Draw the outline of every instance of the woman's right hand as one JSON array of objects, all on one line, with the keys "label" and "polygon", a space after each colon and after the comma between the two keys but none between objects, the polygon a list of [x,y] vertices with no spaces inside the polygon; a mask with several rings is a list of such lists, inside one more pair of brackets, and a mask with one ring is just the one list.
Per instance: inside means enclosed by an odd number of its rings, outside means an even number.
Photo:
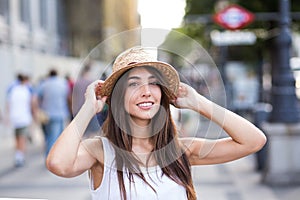
[{"label": "woman's right hand", "polygon": [[104,81],[100,80],[97,80],[93,82],[87,87],[85,95],[85,103],[90,104],[88,105],[93,105],[93,109],[95,114],[101,111],[103,108],[105,104],[107,97],[108,96],[104,96],[96,95],[97,91],[103,85]]}]

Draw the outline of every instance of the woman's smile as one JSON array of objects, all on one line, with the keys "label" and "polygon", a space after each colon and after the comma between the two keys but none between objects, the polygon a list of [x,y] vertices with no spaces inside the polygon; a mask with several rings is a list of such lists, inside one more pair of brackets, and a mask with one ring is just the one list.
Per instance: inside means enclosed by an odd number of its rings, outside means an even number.
[{"label": "woman's smile", "polygon": [[152,102],[140,102],[142,103],[138,103],[137,105],[140,109],[145,110],[149,110],[153,107],[154,103]]}]

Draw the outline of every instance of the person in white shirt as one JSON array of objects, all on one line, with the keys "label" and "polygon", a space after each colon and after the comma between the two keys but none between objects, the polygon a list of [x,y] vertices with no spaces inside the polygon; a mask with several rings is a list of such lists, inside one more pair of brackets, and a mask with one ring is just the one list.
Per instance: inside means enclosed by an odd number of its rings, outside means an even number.
[{"label": "person in white shirt", "polygon": [[10,122],[14,129],[15,135],[15,167],[22,167],[25,163],[26,140],[30,135],[30,126],[32,122],[33,116],[34,95],[31,87],[28,82],[28,76],[19,73],[17,81],[10,86],[7,91],[7,109]]},{"label": "person in white shirt", "polygon": [[[215,104],[198,93],[192,87],[180,82],[177,71],[167,63],[156,60],[146,47],[134,47],[119,55],[113,65],[113,73],[104,81],[96,81],[89,85],[85,94],[85,102],[73,120],[63,132],[51,150],[47,158],[47,166],[50,171],[59,176],[66,177],[73,177],[79,175],[88,170],[90,174],[92,199],[123,199],[127,200],[146,199],[184,199],[193,200],[197,198],[193,183],[190,169],[192,165],[199,165],[223,163],[240,158],[255,152],[262,148],[266,141],[265,135],[250,122],[228,110]],[[179,138],[170,111],[170,103],[179,108],[191,109],[206,117],[219,125],[228,133],[229,137],[215,140],[191,137]],[[101,111],[106,103],[109,105],[107,118],[103,126],[103,136],[90,139],[82,140],[82,136],[92,116]]]}]

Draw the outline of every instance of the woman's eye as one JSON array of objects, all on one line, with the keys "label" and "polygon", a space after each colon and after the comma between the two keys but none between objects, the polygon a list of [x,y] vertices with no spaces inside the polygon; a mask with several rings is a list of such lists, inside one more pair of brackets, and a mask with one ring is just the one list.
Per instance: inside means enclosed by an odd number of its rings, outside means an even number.
[{"label": "woman's eye", "polygon": [[138,86],[138,83],[136,82],[132,82],[128,84],[129,87],[133,87]]},{"label": "woman's eye", "polygon": [[159,85],[159,82],[155,81],[154,82],[150,82],[149,85]]}]

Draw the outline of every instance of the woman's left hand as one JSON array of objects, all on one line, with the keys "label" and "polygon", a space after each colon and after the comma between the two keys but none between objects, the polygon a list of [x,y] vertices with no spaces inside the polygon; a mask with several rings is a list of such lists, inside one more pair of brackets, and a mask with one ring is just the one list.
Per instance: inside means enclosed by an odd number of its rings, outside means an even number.
[{"label": "woman's left hand", "polygon": [[199,94],[195,91],[195,89],[190,86],[186,84],[181,82],[179,86],[179,88],[176,96],[178,97],[176,99],[172,101],[173,105],[178,108],[186,108],[191,109],[194,105],[195,107],[196,101],[197,103],[196,99]]}]

